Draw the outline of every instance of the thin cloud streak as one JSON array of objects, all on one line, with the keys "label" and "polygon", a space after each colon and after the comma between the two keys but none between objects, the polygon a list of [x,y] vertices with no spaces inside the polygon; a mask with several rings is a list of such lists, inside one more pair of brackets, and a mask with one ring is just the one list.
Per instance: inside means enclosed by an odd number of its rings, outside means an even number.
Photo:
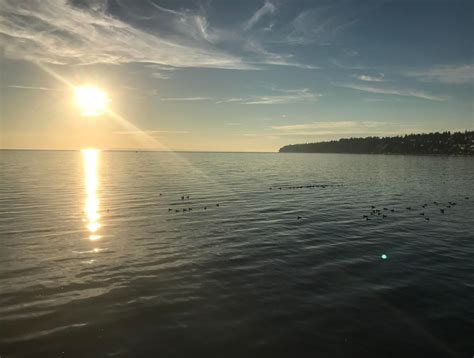
[{"label": "thin cloud streak", "polygon": [[145,130],[141,131],[117,131],[113,132],[113,134],[126,135],[140,135],[145,134],[153,136],[153,135],[162,134],[185,134],[189,133],[188,131],[172,130]]},{"label": "thin cloud streak", "polygon": [[164,97],[162,98],[158,98],[162,101],[209,101],[214,99],[211,97]]},{"label": "thin cloud streak", "polygon": [[312,92],[308,89],[304,89],[288,90],[279,90],[279,92],[283,92],[283,94],[279,95],[260,96],[254,97],[249,98],[242,101],[241,103],[248,105],[265,104],[269,105],[278,104],[286,104],[306,102],[313,102],[318,101],[322,94]]},{"label": "thin cloud streak", "polygon": [[365,121],[360,122],[352,121],[337,121],[333,122],[325,121],[320,122],[315,122],[300,124],[283,125],[275,126],[270,127],[275,130],[282,131],[290,131],[312,129],[335,129],[340,128],[344,129],[351,128],[361,128],[359,127],[368,128],[373,128],[386,126],[391,124],[387,122]]},{"label": "thin cloud streak", "polygon": [[451,66],[447,66],[435,67],[427,70],[411,71],[407,71],[402,74],[409,77],[413,77],[425,82],[438,82],[446,84],[470,84],[474,83],[474,64],[467,64],[465,65]]},{"label": "thin cloud streak", "polygon": [[362,81],[371,82],[383,82],[385,81],[384,76],[384,74],[379,74],[378,76],[362,75],[354,75],[354,77]]},{"label": "thin cloud streak", "polygon": [[310,89],[305,88],[301,89],[292,89],[288,90],[278,89],[274,89],[272,90],[281,94],[258,96],[235,98],[222,99],[216,102],[217,104],[228,103],[235,103],[249,105],[264,105],[287,104],[309,102],[313,102],[318,101],[322,94],[312,92]]},{"label": "thin cloud streak", "polygon": [[14,85],[8,85],[5,87],[10,88],[24,90],[29,90],[48,91],[64,91],[62,90],[57,88],[41,87],[32,86]]},{"label": "thin cloud streak", "polygon": [[360,85],[348,83],[333,83],[334,85],[345,88],[366,92],[371,93],[387,95],[393,95],[407,97],[412,97],[419,98],[427,100],[436,101],[444,101],[448,99],[448,97],[443,95],[441,96],[433,95],[426,93],[422,91],[406,89],[402,90],[390,89]]},{"label": "thin cloud streak", "polygon": [[244,31],[248,31],[249,30],[263,17],[269,14],[273,14],[275,12],[276,8],[270,1],[266,0],[263,6],[256,11],[249,20],[245,23],[243,27]]}]

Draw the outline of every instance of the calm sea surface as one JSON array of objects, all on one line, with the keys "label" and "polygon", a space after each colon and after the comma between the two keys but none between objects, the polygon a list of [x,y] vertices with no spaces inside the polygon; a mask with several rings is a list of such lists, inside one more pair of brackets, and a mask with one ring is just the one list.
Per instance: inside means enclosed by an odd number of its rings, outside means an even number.
[{"label": "calm sea surface", "polygon": [[252,154],[210,153],[1,151],[0,156],[0,357],[131,357],[180,357],[197,356],[220,357],[302,356],[323,357],[470,357],[474,354],[474,158],[448,157],[314,154]]}]

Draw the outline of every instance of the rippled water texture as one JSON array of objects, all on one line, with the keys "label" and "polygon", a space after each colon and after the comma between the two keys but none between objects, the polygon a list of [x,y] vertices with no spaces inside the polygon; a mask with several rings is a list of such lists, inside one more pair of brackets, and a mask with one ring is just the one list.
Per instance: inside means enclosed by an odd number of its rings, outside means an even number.
[{"label": "rippled water texture", "polygon": [[360,155],[115,152],[65,152],[1,151],[0,232],[0,357],[206,356],[218,357],[299,356],[338,357],[459,357],[471,357],[474,352],[474,158]]}]

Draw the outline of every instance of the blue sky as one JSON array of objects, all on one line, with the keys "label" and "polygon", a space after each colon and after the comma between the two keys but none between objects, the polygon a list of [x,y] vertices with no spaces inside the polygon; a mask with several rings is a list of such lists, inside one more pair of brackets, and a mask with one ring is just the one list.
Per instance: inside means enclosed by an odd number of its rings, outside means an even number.
[{"label": "blue sky", "polygon": [[[1,130],[1,147],[72,149],[94,146],[105,148],[149,148],[183,150],[249,151],[274,151],[285,144],[325,140],[351,136],[388,135],[430,131],[474,129],[474,2],[450,0],[305,1],[285,0],[250,1],[78,0],[9,1],[0,0]],[[107,91],[111,99],[110,107],[119,118],[86,119],[80,116],[72,101],[71,89],[66,83],[76,85],[93,84]]]}]

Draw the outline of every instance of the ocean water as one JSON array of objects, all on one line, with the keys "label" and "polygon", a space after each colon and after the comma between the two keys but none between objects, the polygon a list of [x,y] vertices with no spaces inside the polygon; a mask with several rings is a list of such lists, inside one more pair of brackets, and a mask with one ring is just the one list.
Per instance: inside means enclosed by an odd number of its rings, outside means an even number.
[{"label": "ocean water", "polygon": [[474,158],[450,157],[317,154],[186,153],[70,151],[0,151],[0,357],[179,357],[198,356],[221,357],[301,357],[472,357],[474,349]]}]

